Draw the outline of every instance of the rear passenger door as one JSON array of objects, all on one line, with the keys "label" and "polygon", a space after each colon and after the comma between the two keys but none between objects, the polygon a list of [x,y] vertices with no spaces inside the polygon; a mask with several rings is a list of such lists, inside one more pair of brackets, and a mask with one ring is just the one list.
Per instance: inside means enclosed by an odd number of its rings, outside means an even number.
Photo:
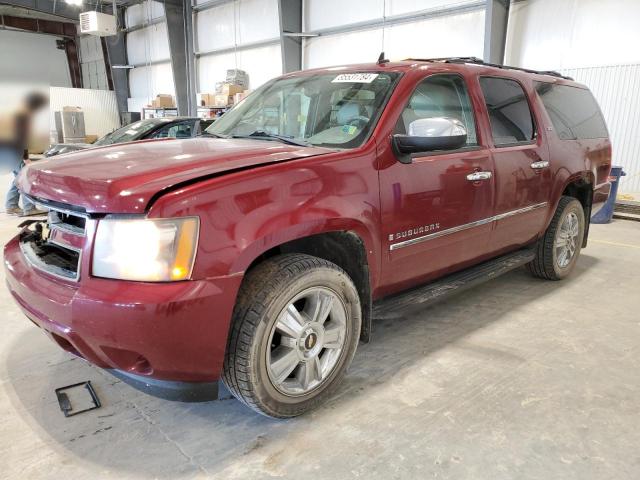
[{"label": "rear passenger door", "polygon": [[491,237],[491,252],[500,252],[509,250],[535,239],[544,226],[547,216],[551,182],[548,145],[544,142],[531,106],[531,93],[527,94],[526,89],[520,82],[509,78],[481,76],[479,82],[484,99],[491,130],[490,140],[495,172],[495,200],[494,215],[496,219]]}]

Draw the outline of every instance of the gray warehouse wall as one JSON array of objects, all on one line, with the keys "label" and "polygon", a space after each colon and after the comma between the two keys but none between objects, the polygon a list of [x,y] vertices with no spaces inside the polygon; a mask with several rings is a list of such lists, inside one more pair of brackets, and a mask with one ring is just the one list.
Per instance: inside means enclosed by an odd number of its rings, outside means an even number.
[{"label": "gray warehouse wall", "polygon": [[48,84],[52,86],[71,87],[71,83],[66,55],[64,50],[56,49],[56,37],[48,35],[5,30],[0,30],[0,78],[2,82],[8,82],[23,83],[23,82]]}]

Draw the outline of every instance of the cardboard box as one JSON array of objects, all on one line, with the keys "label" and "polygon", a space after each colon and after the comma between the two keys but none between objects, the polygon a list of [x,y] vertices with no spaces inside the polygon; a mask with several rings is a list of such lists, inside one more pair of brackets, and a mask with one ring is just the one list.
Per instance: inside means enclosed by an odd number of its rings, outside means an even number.
[{"label": "cardboard box", "polygon": [[229,96],[233,96],[238,93],[241,93],[245,90],[242,86],[230,83],[223,83],[220,90],[219,94],[223,94]]},{"label": "cardboard box", "polygon": [[214,96],[214,103],[213,105],[217,107],[225,107],[233,103],[233,98],[228,95],[224,94],[218,94]]},{"label": "cardboard box", "polygon": [[200,93],[199,96],[200,97],[199,104],[201,106],[213,106],[215,102],[215,94],[213,93]]},{"label": "cardboard box", "polygon": [[171,108],[175,107],[175,101],[172,95],[164,94],[158,94],[152,102],[152,108]]},{"label": "cardboard box", "polygon": [[93,144],[98,138],[98,136],[96,135],[85,135],[85,142],[91,144]]},{"label": "cardboard box", "polygon": [[244,90],[243,92],[234,94],[233,103],[235,105],[239,103],[247,97],[252,91],[253,90]]}]

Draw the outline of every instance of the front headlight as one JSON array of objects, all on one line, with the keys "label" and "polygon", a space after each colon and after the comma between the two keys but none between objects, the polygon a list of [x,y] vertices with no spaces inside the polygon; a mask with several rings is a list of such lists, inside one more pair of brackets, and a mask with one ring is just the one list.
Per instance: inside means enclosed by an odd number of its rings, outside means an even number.
[{"label": "front headlight", "polygon": [[126,280],[147,281],[175,281],[188,279],[191,274],[199,235],[199,220],[196,216],[171,219],[115,219],[106,218],[99,221],[93,251],[92,272],[94,276]]}]

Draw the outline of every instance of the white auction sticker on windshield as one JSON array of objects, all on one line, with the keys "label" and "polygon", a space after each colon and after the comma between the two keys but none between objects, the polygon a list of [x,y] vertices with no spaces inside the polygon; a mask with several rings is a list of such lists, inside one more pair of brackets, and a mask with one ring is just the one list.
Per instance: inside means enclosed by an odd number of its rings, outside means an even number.
[{"label": "white auction sticker on windshield", "polygon": [[378,74],[374,73],[345,73],[339,75],[331,81],[333,83],[371,83],[376,77],[377,79]]}]

